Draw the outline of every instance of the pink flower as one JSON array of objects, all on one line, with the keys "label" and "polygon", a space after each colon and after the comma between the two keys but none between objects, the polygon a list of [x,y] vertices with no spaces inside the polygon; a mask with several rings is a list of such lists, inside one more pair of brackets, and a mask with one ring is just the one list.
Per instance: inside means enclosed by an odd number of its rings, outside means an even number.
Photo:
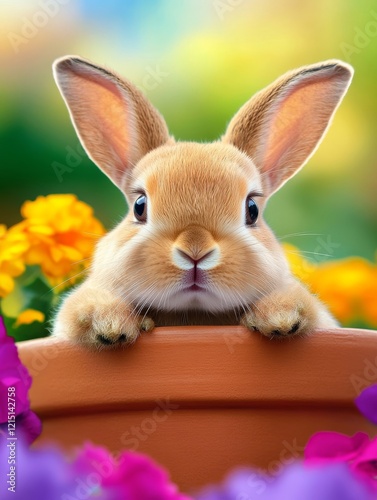
[{"label": "pink flower", "polygon": [[[351,437],[335,432],[318,432],[311,437],[306,446],[304,454],[306,463],[311,464],[321,464],[335,462],[344,462],[348,464],[353,471],[361,477],[377,492],[377,437],[370,439],[367,434],[360,432]],[[377,423],[377,384],[364,390],[356,400],[356,404],[360,411],[370,420],[374,423]]]},{"label": "pink flower", "polygon": [[315,465],[338,462],[347,463],[352,471],[361,477],[377,492],[377,438],[371,439],[365,434],[360,432],[351,437],[335,432],[320,432],[313,435],[309,440],[306,446],[304,454],[306,463]]},{"label": "pink flower", "polygon": [[132,500],[190,500],[187,496],[180,493],[175,485],[171,483],[167,472],[147,456],[132,452],[123,452],[117,460],[105,449],[86,443],[79,453],[74,463],[74,470],[82,477],[91,477],[92,490],[87,484],[87,495],[95,492],[96,487],[102,488],[109,500],[127,499]]},{"label": "pink flower", "polygon": [[335,432],[325,431],[314,434],[309,440],[306,446],[304,454],[306,461],[309,461],[317,463],[342,462],[350,462],[366,449],[370,442],[369,436],[367,434],[360,432],[351,437]]}]

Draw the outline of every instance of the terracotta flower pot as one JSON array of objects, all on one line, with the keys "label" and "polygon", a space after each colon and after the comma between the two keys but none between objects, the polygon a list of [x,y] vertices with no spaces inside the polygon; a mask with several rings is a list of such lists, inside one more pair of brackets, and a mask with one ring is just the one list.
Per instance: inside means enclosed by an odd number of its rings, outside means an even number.
[{"label": "terracotta flower pot", "polygon": [[143,335],[132,347],[120,350],[95,352],[50,338],[19,343],[20,357],[34,377],[31,395],[32,407],[43,420],[43,433],[37,444],[55,439],[68,450],[86,440],[105,445],[115,452],[128,448],[148,453],[169,470],[174,481],[185,491],[190,491],[202,485],[221,480],[228,470],[238,465],[249,465],[263,468],[276,475],[283,465],[299,457],[309,436],[318,430],[334,430],[350,434],[360,430],[374,434],[375,430],[355,409],[352,401],[363,388],[377,381],[377,331],[343,329],[315,332],[312,336],[284,341],[270,341],[241,327],[207,327],[156,328],[153,333]]}]

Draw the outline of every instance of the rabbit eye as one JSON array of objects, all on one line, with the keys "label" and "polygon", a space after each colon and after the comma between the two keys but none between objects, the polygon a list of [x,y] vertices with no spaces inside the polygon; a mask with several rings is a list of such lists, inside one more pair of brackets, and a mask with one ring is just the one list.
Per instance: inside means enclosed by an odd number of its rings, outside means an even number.
[{"label": "rabbit eye", "polygon": [[259,210],[257,205],[253,198],[249,196],[246,200],[246,224],[249,225],[254,225],[256,222],[258,218]]},{"label": "rabbit eye", "polygon": [[134,206],[134,214],[136,219],[141,222],[146,222],[147,218],[147,199],[145,195],[142,195],[135,201]]}]

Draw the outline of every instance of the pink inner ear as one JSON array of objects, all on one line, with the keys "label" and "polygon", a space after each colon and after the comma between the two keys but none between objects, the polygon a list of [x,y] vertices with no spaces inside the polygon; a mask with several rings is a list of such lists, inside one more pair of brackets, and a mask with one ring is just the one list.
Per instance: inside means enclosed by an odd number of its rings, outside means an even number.
[{"label": "pink inner ear", "polygon": [[81,74],[74,73],[70,79],[68,94],[71,98],[70,104],[74,121],[77,129],[91,158],[104,169],[107,174],[117,183],[121,181],[128,162],[128,156],[131,146],[128,128],[129,126],[128,105],[125,98],[115,84],[105,78],[98,77],[89,73]]},{"label": "pink inner ear", "polygon": [[150,151],[166,143],[169,139],[169,134],[165,122],[159,113],[139,90],[131,83],[118,77],[107,70],[96,66],[78,57],[68,57],[57,61],[54,65],[54,72],[55,78],[69,110],[70,115],[79,137],[89,156],[111,179],[120,189],[124,191],[125,172],[131,170],[136,163]]},{"label": "pink inner ear", "polygon": [[298,86],[294,88],[269,112],[270,116],[265,125],[266,136],[262,141],[264,158],[260,159],[262,171],[269,175],[271,186],[279,184],[292,175],[311,154],[326,128],[334,107],[333,101],[337,96],[334,91],[334,83],[329,78],[327,82],[322,79],[309,83],[304,81]]}]

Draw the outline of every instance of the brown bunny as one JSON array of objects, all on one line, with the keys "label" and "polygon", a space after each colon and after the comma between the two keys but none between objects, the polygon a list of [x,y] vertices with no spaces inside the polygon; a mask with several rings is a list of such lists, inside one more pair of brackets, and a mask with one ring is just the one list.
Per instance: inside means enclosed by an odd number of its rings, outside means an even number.
[{"label": "brown bunny", "polygon": [[124,193],[130,209],[125,219],[99,242],[89,274],[85,281],[66,297],[56,317],[54,334],[92,345],[115,345],[134,341],[142,330],[149,331],[156,325],[207,324],[241,324],[268,337],[304,334],[318,327],[335,327],[336,323],[321,302],[292,276],[280,245],[263,219],[263,210],[268,198],[299,170],[315,151],[350,83],[354,70],[342,61],[332,60],[305,67],[289,72],[251,98],[233,118],[221,140],[208,144],[174,142],[161,115],[135,86],[111,72],[72,55],[54,62],[54,76],[68,108],[78,135],[89,156]]}]

